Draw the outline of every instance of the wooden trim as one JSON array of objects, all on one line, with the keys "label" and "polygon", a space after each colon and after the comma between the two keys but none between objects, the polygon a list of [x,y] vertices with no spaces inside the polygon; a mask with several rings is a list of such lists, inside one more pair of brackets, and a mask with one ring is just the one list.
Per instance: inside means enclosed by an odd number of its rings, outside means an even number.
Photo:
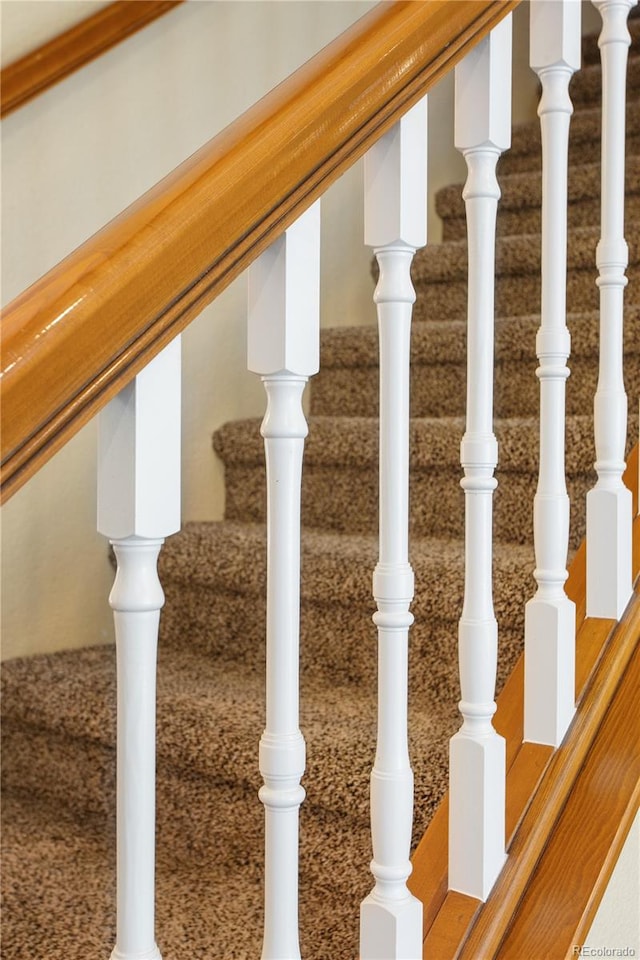
[{"label": "wooden trim", "polygon": [[[409,887],[424,903],[424,957],[443,959],[496,957],[515,914],[541,882],[545,890],[550,878],[536,875],[537,864],[562,813],[585,788],[581,777],[596,743],[604,719],[614,699],[628,688],[619,685],[640,637],[640,577],[631,603],[621,623],[584,617],[584,595],[586,584],[586,552],[583,542],[570,567],[567,592],[578,605],[579,626],[576,644],[576,717],[560,749],[522,742],[523,720],[524,663],[521,656],[498,699],[495,726],[507,742],[506,829],[509,858],[486,904],[447,889],[448,796],[443,800],[414,855]],[[628,828],[634,800],[628,791],[622,807],[623,821],[615,805],[607,810],[602,835],[612,837],[612,848],[596,879],[592,874],[599,855],[594,854],[591,871],[584,872],[594,883],[573,936],[579,936],[604,890],[610,869]],[[633,493],[634,531],[634,576],[640,575],[640,517],[638,513],[638,466],[639,448],[637,444],[629,457],[624,480]],[[544,949],[504,954],[505,959],[523,956],[561,957],[550,939]],[[626,708],[630,719],[636,716],[627,699]],[[584,894],[576,889],[576,904],[584,901]],[[637,737],[632,749],[637,760],[639,748]],[[571,871],[563,871],[563,884]],[[601,817],[605,814],[601,803],[598,810]],[[574,851],[574,845],[562,849]]]},{"label": "wooden trim", "polygon": [[[628,645],[635,652],[608,708],[569,798],[548,841],[497,954],[501,960],[517,960],[522,957],[573,957],[575,946],[583,944],[594,918],[600,901],[637,810],[640,791],[640,713],[632,708],[640,688],[640,652],[636,643]],[[640,632],[640,598],[638,599],[635,630]],[[607,817],[593,815],[604,807],[607,811]],[[628,625],[627,641],[633,638],[633,627]]]},{"label": "wooden trim", "polygon": [[517,4],[518,0],[427,0],[398,0],[375,8],[6,308],[2,329],[2,454],[4,498],[10,495],[173,338],[450,69],[484,35]]},{"label": "wooden trim", "polygon": [[99,56],[124,39],[139,30],[183,1],[179,0],[117,0],[35,50],[5,67],[0,73],[0,116],[3,117]]}]

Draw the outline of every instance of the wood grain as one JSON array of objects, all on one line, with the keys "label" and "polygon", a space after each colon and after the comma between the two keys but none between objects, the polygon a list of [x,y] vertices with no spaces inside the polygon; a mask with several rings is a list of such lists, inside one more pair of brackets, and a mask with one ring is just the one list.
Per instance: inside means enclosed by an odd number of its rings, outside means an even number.
[{"label": "wood grain", "polygon": [[[579,709],[563,743],[553,754],[538,788],[530,801],[509,851],[509,857],[486,903],[480,911],[459,953],[460,960],[475,960],[479,957],[495,957],[518,909],[532,882],[538,863],[589,754],[635,648],[640,630],[640,595],[636,594],[621,622],[611,631],[609,621],[586,619],[581,631],[592,630],[599,633],[606,646],[585,692]],[[608,818],[613,813],[602,808],[592,811],[592,816]],[[581,855],[579,848],[565,851],[574,864]],[[569,861],[564,882],[570,883]],[[554,956],[551,948],[544,956]]]},{"label": "wood grain", "polygon": [[[551,767],[554,754],[551,748],[522,743],[523,729],[523,688],[524,662],[521,656],[498,697],[494,725],[506,741],[507,774],[506,789],[507,802],[506,815],[507,846],[512,860],[519,855],[518,846],[512,847],[518,829],[529,816],[519,843],[528,852],[530,868],[535,864],[535,845],[544,850],[544,835],[532,836],[531,816],[528,812],[536,791],[546,776],[545,796],[549,796],[550,782],[564,771],[556,759]],[[475,923],[479,924],[485,911],[494,907],[479,907],[478,901],[471,901],[464,910],[458,901],[456,911],[448,903],[447,847],[448,843],[448,794],[438,809],[412,858],[413,871],[409,881],[410,890],[423,902],[424,955],[444,960],[455,957]],[[569,569],[567,592],[577,605],[579,626],[576,643],[576,699],[583,714],[581,728],[574,723],[571,736],[580,738],[588,728],[593,736],[595,728],[583,727],[586,714],[593,709],[593,703],[583,702],[591,687],[595,669],[606,670],[608,661],[601,662],[616,622],[601,620],[585,620],[586,552],[584,542],[575,555]],[[634,514],[638,504],[638,444],[630,454],[624,478],[633,495]],[[636,517],[634,524],[634,577],[640,576],[640,518]],[[633,621],[626,640],[628,653],[640,635],[640,627]],[[506,925],[510,920],[505,910],[499,919]],[[474,958],[488,956],[492,953],[478,952]],[[571,784],[568,780],[564,787],[569,793]],[[562,797],[558,796],[555,803],[562,805]],[[454,943],[456,949],[449,952],[449,946]],[[478,949],[491,949],[486,943]]]},{"label": "wood grain", "polygon": [[117,0],[40,47],[6,66],[0,73],[0,116],[4,117],[140,29],[182,2],[184,0]]},{"label": "wood grain", "polygon": [[16,300],[6,309],[2,329],[2,487],[5,500],[207,305],[419,99],[484,35],[517,4],[517,0],[426,0],[380,4],[296,72]]},{"label": "wood grain", "polygon": [[[535,872],[497,955],[502,960],[518,960],[522,957],[569,957],[573,955],[573,947],[584,942],[603,893],[638,807],[640,791],[640,711],[629,708],[637,699],[640,682],[640,652],[636,646],[635,653],[614,696],[572,792],[546,845]],[[594,816],[594,812],[604,808],[610,812],[607,817]],[[553,943],[553,954],[548,948]]]}]

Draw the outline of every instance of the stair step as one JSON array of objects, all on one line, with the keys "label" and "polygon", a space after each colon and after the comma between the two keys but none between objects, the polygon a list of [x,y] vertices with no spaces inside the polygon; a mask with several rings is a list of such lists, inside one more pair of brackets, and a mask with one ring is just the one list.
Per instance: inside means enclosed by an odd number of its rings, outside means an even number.
[{"label": "stair step", "polygon": [[[374,418],[314,417],[310,421],[303,476],[302,517],[306,526],[343,533],[373,533],[377,527],[377,422]],[[462,418],[412,419],[410,434],[411,456],[410,520],[413,535],[459,539],[464,536],[464,498],[460,486],[459,444],[465,428]],[[537,482],[538,421],[533,418],[514,418],[494,424],[499,446],[498,488],[494,496],[494,540],[524,544],[531,539],[533,498]],[[225,464],[227,488],[226,516],[228,520],[254,522],[265,520],[265,494],[263,454],[257,419],[226,424],[215,434],[215,447]],[[592,417],[575,415],[567,418],[567,484],[573,505],[570,543],[576,547],[584,535],[584,499],[595,478]],[[630,437],[637,436],[637,417],[630,419]]]},{"label": "stair step", "polygon": [[[574,74],[570,84],[569,93],[575,109],[580,109],[586,106],[600,105],[601,96],[601,68],[599,63],[588,63],[579,71]],[[631,94],[640,89],[640,57],[636,55],[629,57],[627,71],[627,91]]]},{"label": "stair step", "polygon": [[[4,797],[2,843],[3,877],[3,958],[10,960],[32,957],[62,960],[78,957],[107,957],[115,942],[115,850],[112,824],[99,815],[81,817],[28,796],[11,795]],[[242,824],[232,805],[223,814],[230,815],[226,839],[246,843],[246,859],[239,866],[224,861],[220,847],[207,863],[178,864],[160,832],[156,858],[156,927],[158,943],[163,956],[172,960],[204,960],[210,956],[241,960],[260,954],[263,909],[262,900],[261,856],[251,844],[257,842],[249,824]],[[323,960],[350,960],[356,955],[359,902],[373,884],[367,867],[371,851],[364,835],[353,828],[350,833],[323,822],[326,838],[318,833],[310,844],[312,830],[303,812],[300,881],[302,954]],[[200,822],[201,810],[191,809],[191,817]],[[202,830],[210,825],[206,817],[201,820]],[[237,825],[237,836],[230,834]]]},{"label": "stair step", "polygon": [[[367,417],[378,415],[378,332],[375,326],[324,329],[321,333],[321,368],[311,383],[311,414],[319,416]],[[414,417],[464,416],[466,400],[466,320],[451,320],[438,323],[417,322],[412,325],[411,411]],[[540,323],[538,315],[495,320],[495,359],[494,408],[496,417],[537,416],[540,402],[539,382],[536,376],[535,340]],[[599,314],[594,311],[586,314],[569,314],[567,320],[572,337],[570,362],[571,376],[567,384],[567,414],[581,414],[591,409],[597,380],[599,341]],[[625,309],[625,373],[628,384],[640,383],[640,304],[626,304]]]},{"label": "stair step", "polygon": [[[536,118],[513,128],[511,147],[501,156],[498,167],[499,180],[506,175],[541,169],[540,121]],[[576,110],[571,119],[569,150],[569,166],[600,162],[601,150],[601,108],[598,106]],[[626,155],[640,155],[640,91],[634,92],[626,104]]]},{"label": "stair step", "polygon": [[[498,207],[497,232],[501,236],[523,233],[527,234],[540,233],[541,224],[542,185],[539,170],[517,174],[512,174],[500,177],[501,196]],[[599,163],[571,166],[568,188],[568,226],[572,228],[587,227],[599,222],[601,195],[601,167]],[[466,222],[464,202],[462,198],[463,184],[453,184],[438,191],[436,198],[436,210],[443,221],[443,237],[445,241],[466,239]],[[640,221],[640,154],[627,157],[626,172],[626,217]]]},{"label": "stair step", "polygon": [[[600,63],[600,51],[598,45],[598,34],[593,34],[582,38],[582,65],[586,66]],[[631,38],[631,46],[628,53],[630,57],[639,55],[640,41],[640,18],[637,13],[637,8],[632,8],[628,21],[628,27]]]},{"label": "stair step", "polygon": [[[160,556],[159,571],[167,597],[175,597],[175,618],[168,601],[161,620],[162,644],[190,645],[223,660],[237,660],[259,672],[264,664],[264,600],[266,584],[266,533],[264,524],[226,523],[191,523],[167,542]],[[301,664],[302,681],[375,686],[375,631],[370,618],[375,608],[371,594],[371,578],[377,557],[377,535],[352,536],[303,528],[301,557],[303,573],[301,588],[302,623]],[[464,549],[462,542],[414,538],[409,548],[415,575],[414,625],[411,632],[411,684],[421,697],[434,694],[433,683],[442,684],[443,670],[450,670],[443,658],[456,634],[462,604]],[[496,544],[494,571],[494,609],[502,630],[521,635],[524,604],[532,591],[533,548]],[[230,645],[226,633],[234,628],[234,641]],[[181,626],[180,617],[184,617],[187,625]]]},{"label": "stair step", "polygon": [[[426,247],[418,251],[414,259],[412,275],[418,297],[414,309],[414,320],[438,321],[466,317],[467,299],[467,241],[451,241],[438,246]],[[508,317],[538,313],[540,304],[540,235],[534,234],[499,237],[496,242],[496,268],[495,311],[497,316]],[[598,308],[598,289],[596,285],[595,249],[601,233],[597,227],[583,227],[568,232],[568,251],[567,302],[575,312],[588,312]],[[629,253],[629,264],[627,275],[630,285],[640,282],[640,242],[635,230],[628,233]]]},{"label": "stair step", "polygon": [[[264,723],[264,677],[237,664],[216,662],[202,655],[168,646],[161,655],[158,674],[157,732],[158,780],[158,826],[176,861],[188,863],[195,847],[197,859],[207,861],[218,832],[204,838],[198,836],[209,817],[218,817],[226,802],[215,804],[215,796],[243,796],[253,805],[260,783],[257,762],[258,744]],[[99,792],[114,776],[115,651],[109,646],[36,657],[39,676],[46,676],[55,693],[40,710],[36,704],[23,711],[21,700],[30,693],[29,662],[12,661],[6,669],[3,711],[7,728],[3,751],[10,765],[5,775],[5,790],[16,789],[15,777],[30,762],[31,771],[21,787],[53,805],[66,804],[80,816],[104,803]],[[358,690],[337,684],[320,686],[303,681],[301,697],[301,725],[307,744],[305,783],[309,815],[342,816],[366,832],[369,821],[368,789],[375,748],[376,703],[375,684]],[[448,740],[461,723],[449,683],[444,705],[431,696],[415,702],[409,718],[417,803],[416,838],[420,836],[447,788]],[[252,854],[234,851],[237,829],[225,857],[231,863]],[[207,811],[198,824],[192,824],[193,810],[200,810],[204,802]],[[93,726],[89,731],[82,718],[86,709],[92,710]],[[92,741],[91,767],[87,767],[86,739]],[[107,790],[108,810],[113,815],[112,790]],[[448,671],[457,670],[450,649]],[[55,749],[63,735],[67,739],[62,752]],[[84,680],[84,695],[79,698],[78,679]],[[375,645],[372,641],[369,654],[375,659]],[[256,804],[255,824],[259,823],[259,809]],[[56,731],[53,739],[46,737],[49,730]],[[456,647],[453,631],[449,646]]]}]

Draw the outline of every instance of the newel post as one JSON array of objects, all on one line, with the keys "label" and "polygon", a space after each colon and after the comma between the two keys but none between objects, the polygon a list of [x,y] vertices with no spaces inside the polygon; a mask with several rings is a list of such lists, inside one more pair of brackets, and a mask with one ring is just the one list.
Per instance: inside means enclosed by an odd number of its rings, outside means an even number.
[{"label": "newel post", "polygon": [[534,501],[534,533],[537,592],[525,607],[525,704],[524,737],[527,741],[559,746],[574,714],[575,658],[575,606],[565,593],[570,511],[565,478],[565,386],[569,371],[570,337],[566,322],[567,194],[569,125],[572,109],[568,86],[572,75],[580,66],[581,0],[532,0],[530,8],[530,61],[542,84],[542,94],[538,109],[542,139],[542,180],[541,323],[536,342],[539,366],[536,372],[540,382],[540,453],[538,485]]},{"label": "newel post", "polygon": [[455,69],[455,144],[465,157],[469,174],[463,192],[466,208],[468,240],[468,281],[467,402],[466,429],[461,445],[466,518],[464,603],[459,628],[459,651],[462,727],[450,742],[449,888],[485,900],[505,860],[505,743],[492,726],[497,662],[497,629],[492,600],[492,497],[496,484],[497,443],[493,430],[493,363],[496,212],[500,193],[495,172],[499,154],[510,145],[511,17],[507,16]]},{"label": "newel post", "polygon": [[361,960],[418,960],[422,955],[422,904],[408,892],[406,882],[412,868],[409,860],[413,811],[413,776],[409,760],[407,736],[408,632],[414,616],[408,611],[413,595],[414,579],[408,556],[409,408],[410,328],[415,293],[410,279],[410,266],[416,248],[426,243],[427,105],[426,97],[408,112],[365,156],[365,243],[374,248],[380,272],[374,296],[377,307],[380,345],[379,558],[373,577],[373,593],[378,609],[373,619],[378,629],[378,737],[370,790],[374,888],[361,905],[360,950]]},{"label": "newel post", "polygon": [[597,281],[600,292],[600,355],[598,383],[594,401],[594,419],[597,483],[587,496],[587,616],[619,619],[632,593],[632,497],[623,482],[627,425],[627,400],[623,377],[623,297],[627,279],[628,249],[624,236],[626,87],[626,71],[630,36],[627,26],[628,13],[637,0],[592,0],[601,15],[603,25],[599,40],[602,64],[601,235],[596,252],[596,262],[599,273]]},{"label": "newel post", "polygon": [[249,267],[248,304],[248,368],[261,376],[267,395],[267,408],[261,430],[265,447],[267,478],[267,543],[266,722],[259,749],[259,764],[264,783],[258,794],[265,808],[265,917],[262,960],[293,960],[300,957],[298,926],[298,816],[305,792],[300,782],[305,768],[305,742],[299,727],[300,498],[303,451],[307,428],[301,398],[308,379],[319,368],[319,285],[320,207],[317,201]]},{"label": "newel post", "polygon": [[164,597],[155,566],[164,538],[180,529],[180,341],[178,337],[99,413],[98,472],[98,530],[111,540],[118,568],[110,600],[114,613],[117,655],[117,937],[111,960],[160,960],[154,932],[155,842],[155,750],[156,660],[159,617]]}]

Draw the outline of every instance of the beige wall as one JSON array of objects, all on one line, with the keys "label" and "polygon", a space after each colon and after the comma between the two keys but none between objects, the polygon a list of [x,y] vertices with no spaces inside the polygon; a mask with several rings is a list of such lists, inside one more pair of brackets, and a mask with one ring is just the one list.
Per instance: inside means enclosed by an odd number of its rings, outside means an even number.
[{"label": "beige wall", "polygon": [[[3,222],[2,303],[9,301],[373,5],[367,2],[197,2],[183,5],[2,121],[2,216]],[[106,602],[112,579],[105,542],[95,532],[95,425],[89,425],[2,509],[3,561],[3,657],[102,642],[112,637],[111,616]],[[225,420],[263,413],[263,387],[245,370],[244,281],[242,277],[194,323],[184,338],[184,519],[220,518],[223,507],[222,470],[211,449],[211,432]],[[323,322],[338,324],[371,321],[369,258],[361,243],[360,170],[356,170],[334,187],[324,202],[323,275],[337,274],[323,289]],[[5,3],[1,4],[7,60],[24,53],[29,19],[40,43],[44,17],[59,3]],[[15,27],[23,39],[12,44],[11,32]]]},{"label": "beige wall", "polygon": [[[584,943],[583,956],[615,956],[640,957],[640,814],[636,814],[635,818],[612,874],[609,883]],[[605,948],[612,952],[605,953]]]},{"label": "beige wall", "polygon": [[[2,303],[10,300],[374,4],[360,0],[311,0],[307,2],[191,0],[2,121]],[[3,657],[103,642],[113,635],[106,599],[112,579],[104,542],[95,532],[95,425],[88,426],[2,509],[3,553]],[[228,419],[261,415],[264,405],[261,385],[245,371],[244,282],[243,277],[194,322],[184,338],[183,509],[185,520],[220,518],[223,508],[223,473],[211,450],[211,432]],[[322,321],[326,326],[374,322],[368,252],[362,245],[361,167],[358,163],[323,199]],[[5,1],[1,4],[4,52],[9,60],[66,25],[73,7],[85,14],[103,4]],[[453,147],[452,78],[446,78],[430,95],[430,191],[464,176],[464,163]],[[535,109],[535,78],[526,67],[526,6],[516,10],[515,60],[518,77],[514,119],[522,120]],[[441,237],[431,195],[430,243]]]},{"label": "beige wall", "polygon": [[0,55],[3,66],[16,60],[65,31],[109,4],[108,0],[41,0],[1,0],[1,15]]}]

